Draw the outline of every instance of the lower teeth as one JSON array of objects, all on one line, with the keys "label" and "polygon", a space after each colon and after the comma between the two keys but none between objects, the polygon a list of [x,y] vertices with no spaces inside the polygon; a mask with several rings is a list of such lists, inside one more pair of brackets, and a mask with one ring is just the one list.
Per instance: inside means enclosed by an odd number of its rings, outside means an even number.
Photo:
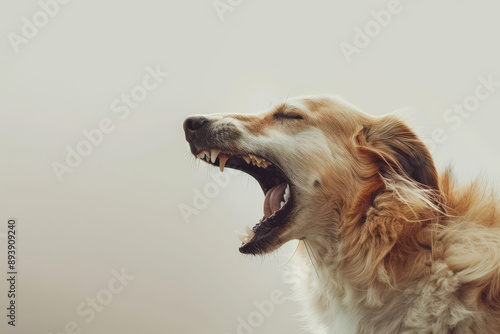
[{"label": "lower teeth", "polygon": [[244,244],[248,243],[255,235],[255,231],[254,233],[248,226],[245,226],[245,231],[246,229],[247,234],[243,234],[237,231],[235,231],[235,233],[238,239]]},{"label": "lower teeth", "polygon": [[288,183],[287,186],[285,190],[284,197],[285,202],[287,201],[290,195],[290,187]]}]

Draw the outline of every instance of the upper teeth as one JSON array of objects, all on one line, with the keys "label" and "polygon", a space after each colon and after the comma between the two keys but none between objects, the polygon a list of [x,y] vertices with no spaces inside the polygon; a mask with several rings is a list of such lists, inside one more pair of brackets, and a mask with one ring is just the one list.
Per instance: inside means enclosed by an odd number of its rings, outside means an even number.
[{"label": "upper teeth", "polygon": [[[226,163],[230,156],[225,156],[227,155],[220,156],[221,150],[214,149],[210,150],[204,150],[197,155],[196,157],[200,159],[208,162],[215,163],[216,159],[219,158],[219,165],[221,172],[223,171]],[[271,163],[260,157],[256,156],[252,154],[246,155],[239,155],[237,156],[243,158],[247,164],[253,163],[252,164],[262,168],[267,168]]]},{"label": "upper teeth", "polygon": [[230,158],[221,156],[219,158],[219,163],[220,171],[223,172],[225,166],[227,161]]},{"label": "upper teeth", "polygon": [[242,158],[247,162],[245,163],[250,164],[251,160],[249,156],[242,156]]},{"label": "upper teeth", "polygon": [[211,150],[211,162],[214,163],[215,163],[217,157],[221,151],[219,150]]},{"label": "upper teeth", "polygon": [[211,154],[210,151],[204,151],[200,152],[197,156],[197,158],[202,159],[200,160],[205,160],[206,162],[210,162],[211,158]]}]

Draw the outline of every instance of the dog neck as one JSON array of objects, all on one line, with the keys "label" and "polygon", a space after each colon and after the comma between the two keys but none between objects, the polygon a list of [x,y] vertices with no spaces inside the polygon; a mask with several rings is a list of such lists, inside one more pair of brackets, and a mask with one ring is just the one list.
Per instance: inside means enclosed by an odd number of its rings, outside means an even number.
[{"label": "dog neck", "polygon": [[427,274],[423,269],[413,264],[429,261],[432,251],[432,227],[440,223],[440,215],[438,211],[431,209],[432,194],[410,189],[399,189],[409,196],[415,196],[409,201],[401,198],[397,189],[386,189],[375,196],[368,207],[361,211],[347,214],[333,214],[331,222],[322,226],[305,238],[304,245],[316,273],[309,278],[315,280],[325,288],[331,290],[332,295],[348,298],[351,305],[360,302],[374,307],[382,305],[395,289],[403,287],[408,277],[415,277]]}]

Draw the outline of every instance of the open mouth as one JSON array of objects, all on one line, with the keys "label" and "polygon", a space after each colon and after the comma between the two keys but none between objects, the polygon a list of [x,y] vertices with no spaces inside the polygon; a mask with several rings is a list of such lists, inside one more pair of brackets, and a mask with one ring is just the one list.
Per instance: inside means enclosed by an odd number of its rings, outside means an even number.
[{"label": "open mouth", "polygon": [[279,237],[282,231],[286,228],[290,213],[293,206],[292,189],[289,180],[280,168],[273,162],[254,154],[243,152],[228,152],[215,149],[204,149],[195,154],[196,157],[212,165],[219,166],[221,172],[226,168],[231,168],[240,170],[250,175],[258,181],[263,191],[265,196],[263,208],[263,216],[253,228],[246,227],[246,233],[236,232],[237,237],[241,240],[242,244],[239,250],[245,254],[255,254],[264,253],[278,244]]}]

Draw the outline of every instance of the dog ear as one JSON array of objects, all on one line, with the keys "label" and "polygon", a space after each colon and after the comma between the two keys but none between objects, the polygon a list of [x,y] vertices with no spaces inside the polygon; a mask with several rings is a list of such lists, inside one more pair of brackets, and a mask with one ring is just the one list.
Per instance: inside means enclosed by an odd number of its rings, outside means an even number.
[{"label": "dog ear", "polygon": [[356,136],[356,140],[358,145],[364,152],[369,154],[374,162],[379,166],[379,170],[384,174],[388,175],[396,173],[402,176],[413,180],[432,189],[439,189],[437,171],[429,151],[412,130],[401,121],[393,116],[386,116],[372,124],[366,125],[360,130]]}]

